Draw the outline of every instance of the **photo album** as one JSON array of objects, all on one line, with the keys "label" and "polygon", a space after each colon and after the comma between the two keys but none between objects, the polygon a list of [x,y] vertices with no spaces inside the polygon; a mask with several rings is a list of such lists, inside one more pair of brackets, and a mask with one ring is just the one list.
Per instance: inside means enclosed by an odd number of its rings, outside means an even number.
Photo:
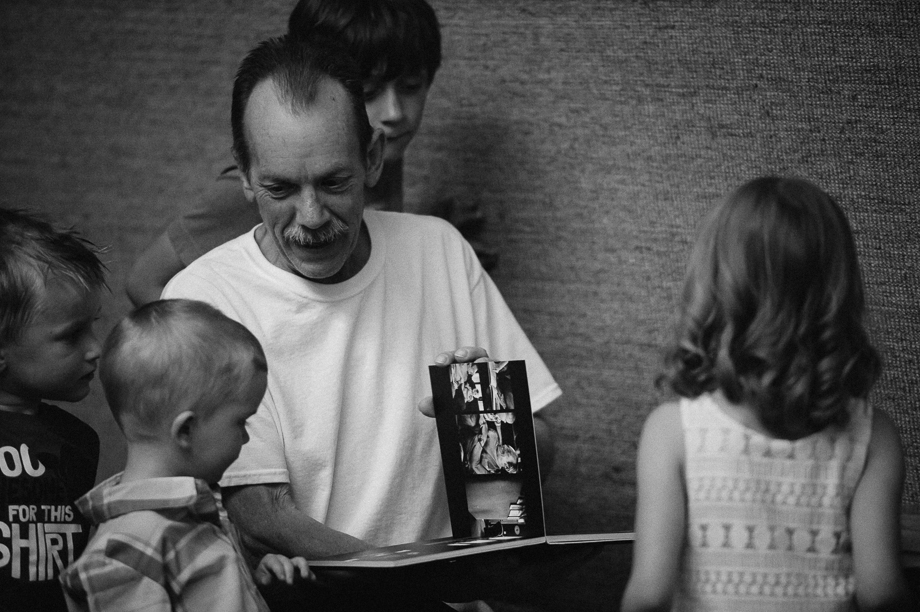
[{"label": "photo album", "polygon": [[630,542],[635,538],[632,532],[596,534],[546,535],[540,472],[525,362],[519,361],[484,361],[429,368],[453,537],[378,548],[309,561],[311,568],[374,568],[401,567],[506,549],[545,545]]}]

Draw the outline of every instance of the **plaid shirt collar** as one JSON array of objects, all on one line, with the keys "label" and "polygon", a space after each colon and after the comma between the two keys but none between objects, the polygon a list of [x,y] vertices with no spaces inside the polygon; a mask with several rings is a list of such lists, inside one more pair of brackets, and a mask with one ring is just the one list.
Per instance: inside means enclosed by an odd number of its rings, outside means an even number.
[{"label": "plaid shirt collar", "polygon": [[82,514],[96,525],[127,513],[146,510],[157,511],[184,510],[196,518],[221,525],[219,510],[219,489],[212,490],[204,480],[187,477],[174,477],[154,478],[121,483],[122,473],[118,473],[98,485],[82,497],[77,500],[76,504]]}]

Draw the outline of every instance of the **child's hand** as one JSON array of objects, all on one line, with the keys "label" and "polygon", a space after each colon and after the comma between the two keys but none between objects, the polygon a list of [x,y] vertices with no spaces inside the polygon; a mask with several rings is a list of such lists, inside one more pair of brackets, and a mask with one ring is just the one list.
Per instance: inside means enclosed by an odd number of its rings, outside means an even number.
[{"label": "child's hand", "polygon": [[316,579],[303,557],[288,558],[277,554],[266,554],[261,560],[254,574],[254,578],[258,584],[267,585],[276,580],[282,581],[290,585],[298,574],[302,579]]}]

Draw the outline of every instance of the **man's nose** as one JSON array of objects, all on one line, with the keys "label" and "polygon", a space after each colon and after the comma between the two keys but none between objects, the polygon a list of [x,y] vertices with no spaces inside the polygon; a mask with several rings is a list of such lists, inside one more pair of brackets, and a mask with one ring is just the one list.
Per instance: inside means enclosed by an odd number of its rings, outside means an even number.
[{"label": "man's nose", "polygon": [[296,220],[298,224],[313,229],[319,228],[329,220],[327,211],[320,201],[315,189],[311,187],[301,189],[296,204]]}]

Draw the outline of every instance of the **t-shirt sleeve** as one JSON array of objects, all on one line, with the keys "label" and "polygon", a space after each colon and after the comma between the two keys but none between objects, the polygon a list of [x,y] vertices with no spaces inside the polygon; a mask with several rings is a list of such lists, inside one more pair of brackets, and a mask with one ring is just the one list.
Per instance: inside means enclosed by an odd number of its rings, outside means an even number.
[{"label": "t-shirt sleeve", "polygon": [[256,205],[246,199],[241,186],[238,172],[234,171],[220,175],[201,198],[186,210],[167,227],[167,235],[175,251],[185,266],[214,248],[248,231],[261,222]]},{"label": "t-shirt sleeve", "polygon": [[537,351],[516,319],[496,286],[486,272],[482,270],[471,248],[467,246],[469,252],[466,257],[467,265],[471,266],[472,298],[478,333],[479,337],[484,338],[483,347],[487,349],[491,358],[501,360],[526,360],[528,385],[530,390],[532,411],[539,411],[561,395],[562,391]]},{"label": "t-shirt sleeve", "polygon": [[243,447],[237,460],[225,471],[220,483],[221,487],[227,487],[264,484],[289,483],[290,478],[284,453],[284,442],[277,416],[271,401],[270,392],[268,392],[254,415],[247,420],[246,427],[250,439]]}]

